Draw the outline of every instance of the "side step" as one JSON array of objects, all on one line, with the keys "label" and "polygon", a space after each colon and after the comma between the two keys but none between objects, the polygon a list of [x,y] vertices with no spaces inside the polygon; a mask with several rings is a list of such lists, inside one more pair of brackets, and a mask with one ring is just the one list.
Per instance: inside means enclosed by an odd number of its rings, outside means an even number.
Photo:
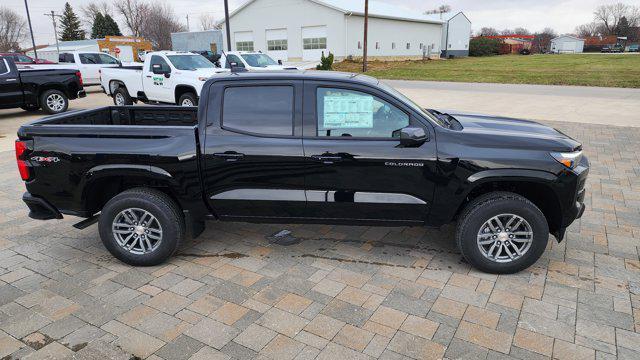
[{"label": "side step", "polygon": [[98,214],[91,217],[77,223],[72,226],[76,228],[79,229],[84,229],[98,222],[99,218],[99,214]]}]

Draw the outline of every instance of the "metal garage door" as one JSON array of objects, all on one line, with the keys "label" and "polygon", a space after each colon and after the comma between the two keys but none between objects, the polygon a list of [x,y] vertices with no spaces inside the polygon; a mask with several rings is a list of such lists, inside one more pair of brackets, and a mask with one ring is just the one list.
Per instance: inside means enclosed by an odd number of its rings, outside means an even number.
[{"label": "metal garage door", "polygon": [[327,35],[326,26],[316,26],[312,27],[302,27],[303,53],[303,61],[319,61],[322,53],[328,54],[327,49]]},{"label": "metal garage door", "polygon": [[287,29],[267,29],[266,32],[267,50],[267,54],[274,59],[277,60],[288,61],[288,42]]},{"label": "metal garage door", "polygon": [[234,37],[235,47],[236,51],[254,51],[254,43],[253,32],[249,31],[245,31],[243,32],[235,32]]}]

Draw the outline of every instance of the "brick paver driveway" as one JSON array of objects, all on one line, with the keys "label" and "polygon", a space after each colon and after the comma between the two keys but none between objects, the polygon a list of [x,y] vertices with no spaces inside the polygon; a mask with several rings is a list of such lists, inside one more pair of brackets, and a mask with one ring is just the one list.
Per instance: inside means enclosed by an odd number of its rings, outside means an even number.
[{"label": "brick paver driveway", "polygon": [[[442,229],[256,225],[237,223],[211,223],[198,241],[185,243],[171,263],[153,268],[131,268],[113,259],[102,246],[95,225],[81,232],[70,227],[74,220],[39,222],[29,220],[19,198],[24,189],[16,171],[12,153],[2,153],[0,183],[0,358],[123,358],[183,359],[270,358],[277,359],[444,358],[640,358],[640,265],[638,251],[640,244],[640,129],[563,123],[554,123],[557,128],[583,141],[592,163],[585,217],[570,228],[565,243],[551,243],[542,259],[528,271],[506,277],[478,273],[465,264],[452,242],[452,227]],[[271,236],[283,229],[291,229],[295,243],[287,246],[273,243]]]}]

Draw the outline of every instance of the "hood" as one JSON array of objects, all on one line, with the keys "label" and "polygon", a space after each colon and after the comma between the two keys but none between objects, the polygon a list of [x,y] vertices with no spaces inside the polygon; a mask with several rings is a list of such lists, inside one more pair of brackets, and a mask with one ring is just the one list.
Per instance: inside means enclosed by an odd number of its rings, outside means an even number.
[{"label": "hood", "polygon": [[455,112],[446,112],[456,119],[463,126],[462,133],[481,138],[486,138],[483,142],[490,138],[499,147],[542,149],[553,151],[572,151],[581,149],[581,144],[577,141],[556,129],[533,121],[505,117],[493,116]]},{"label": "hood", "polygon": [[229,69],[221,68],[199,68],[201,69],[191,70],[180,70],[175,73],[178,74],[188,74],[196,78],[205,77],[203,78],[208,78],[220,73],[225,73],[230,71]]}]

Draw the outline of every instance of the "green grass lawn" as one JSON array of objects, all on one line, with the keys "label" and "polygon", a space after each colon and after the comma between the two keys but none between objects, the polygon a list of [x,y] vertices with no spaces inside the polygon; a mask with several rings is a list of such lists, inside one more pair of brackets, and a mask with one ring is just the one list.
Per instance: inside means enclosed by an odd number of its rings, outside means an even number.
[{"label": "green grass lawn", "polygon": [[[562,55],[532,55],[528,56],[514,55],[460,58],[451,60],[408,61],[396,62],[384,62],[378,61],[370,62],[367,74],[378,78],[391,79],[446,81],[526,84],[569,85],[640,88],[640,55],[632,54],[623,55],[615,54],[607,55],[593,54],[588,55],[580,54],[574,55],[564,54]],[[345,61],[334,65],[335,70],[354,72],[361,71],[362,63]]]}]

